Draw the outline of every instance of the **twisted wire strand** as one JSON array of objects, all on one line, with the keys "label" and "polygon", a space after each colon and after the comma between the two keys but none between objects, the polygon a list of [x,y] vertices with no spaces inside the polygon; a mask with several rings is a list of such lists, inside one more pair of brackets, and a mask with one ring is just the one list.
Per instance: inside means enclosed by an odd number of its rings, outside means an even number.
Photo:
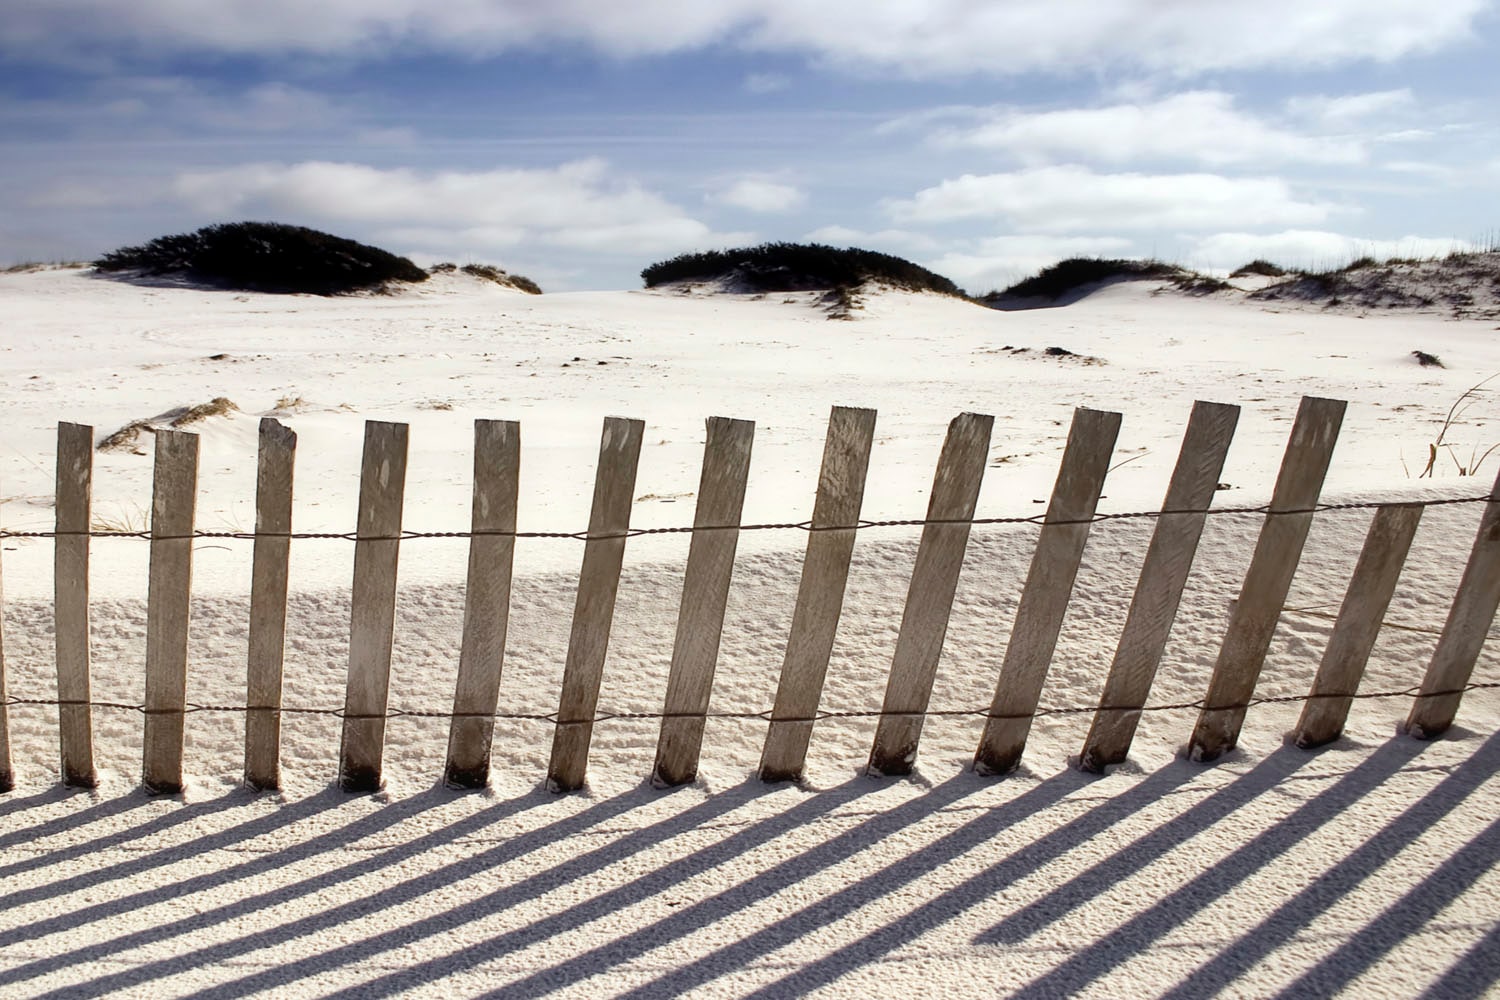
[{"label": "twisted wire strand", "polygon": [[[51,530],[17,530],[0,528],[0,539],[39,539],[65,537],[116,538],[165,541],[192,539],[254,540],[258,538],[281,539],[365,541],[401,541],[431,539],[461,539],[479,537],[511,537],[519,539],[545,539],[592,540],[715,531],[764,531],[797,530],[809,532],[860,530],[937,525],[996,526],[1005,525],[1078,525],[1109,521],[1149,519],[1178,515],[1235,516],[1312,514],[1336,511],[1371,510],[1407,501],[1386,500],[1315,504],[1309,507],[1276,509],[1269,504],[1255,506],[1192,508],[1105,513],[1096,513],[1089,518],[1049,519],[1047,513],[963,519],[861,519],[849,525],[815,525],[809,520],[728,525],[633,528],[619,532],[593,533],[582,531],[538,530],[478,530],[432,531],[404,530],[394,535],[361,535],[357,532],[276,532],[196,530],[182,534],[154,534],[150,529],[132,530],[98,529],[65,531]],[[1426,507],[1493,502],[1500,498],[1489,494],[1409,502]]]}]

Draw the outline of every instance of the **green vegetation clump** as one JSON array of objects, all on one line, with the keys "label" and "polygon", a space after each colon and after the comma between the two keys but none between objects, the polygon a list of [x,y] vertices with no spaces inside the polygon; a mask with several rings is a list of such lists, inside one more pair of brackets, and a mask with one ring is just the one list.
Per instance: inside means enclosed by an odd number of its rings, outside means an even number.
[{"label": "green vegetation clump", "polygon": [[962,297],[963,293],[952,281],[902,258],[857,248],[841,249],[819,244],[797,244],[777,242],[746,248],[684,254],[646,267],[640,274],[647,288],[678,281],[730,279],[749,292],[782,292],[850,288],[872,281],[904,289],[932,291]]},{"label": "green vegetation clump", "polygon": [[983,298],[988,303],[1037,298],[1055,300],[1087,286],[1107,281],[1152,278],[1179,279],[1189,275],[1183,268],[1155,260],[1094,258],[1075,257],[1066,259],[1043,269],[1033,276],[1016,283],[999,292],[991,292]]},{"label": "green vegetation clump", "polygon": [[303,227],[276,223],[242,222],[208,226],[192,233],[160,237],[142,245],[119,248],[93,262],[98,271],[150,277],[176,277],[220,288],[275,293],[306,293],[329,295],[379,287],[394,281],[415,282],[426,280],[428,273],[408,259],[371,246]]},{"label": "green vegetation clump", "polygon": [[1263,259],[1256,259],[1231,272],[1230,277],[1237,278],[1250,276],[1283,277],[1288,273],[1286,269]]},{"label": "green vegetation clump", "polygon": [[542,289],[536,282],[525,276],[510,273],[494,265],[475,263],[471,263],[460,266],[450,262],[436,264],[429,268],[429,273],[451,273],[457,271],[531,294],[542,295]]}]

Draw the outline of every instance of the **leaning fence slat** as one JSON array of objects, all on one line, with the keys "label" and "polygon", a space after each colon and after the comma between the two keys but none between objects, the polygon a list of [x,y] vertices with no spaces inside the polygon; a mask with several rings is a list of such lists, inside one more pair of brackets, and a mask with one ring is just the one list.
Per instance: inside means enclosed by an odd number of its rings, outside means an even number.
[{"label": "leaning fence slat", "polygon": [[12,791],[14,785],[8,723],[8,698],[4,644],[3,578],[0,578],[0,793]]},{"label": "leaning fence slat", "polygon": [[1121,414],[1080,408],[1075,410],[1068,441],[1016,614],[988,719],[975,758],[975,770],[982,774],[1011,773],[1019,764],[1055,648],[1121,424]]},{"label": "leaning fence slat", "polygon": [[457,787],[482,788],[489,779],[491,748],[507,632],[516,526],[519,480],[520,424],[514,421],[476,420],[472,512],[462,644],[444,780]]},{"label": "leaning fence slat", "polygon": [[389,689],[399,551],[407,460],[408,428],[406,424],[366,421],[352,588],[350,656],[341,746],[339,781],[344,791],[363,792],[379,790],[382,780],[383,744]]},{"label": "leaning fence slat", "polygon": [[197,434],[162,430],[156,433],[153,485],[147,619],[143,783],[149,791],[165,793],[181,792],[183,756],[192,551],[199,443]]},{"label": "leaning fence slat", "polygon": [[1211,761],[1234,748],[1304,546],[1345,411],[1345,401],[1303,397],[1263,526],[1237,602],[1233,607],[1202,710],[1187,749],[1191,760]]},{"label": "leaning fence slat", "polygon": [[1407,732],[1416,738],[1429,739],[1439,736],[1451,726],[1462,699],[1461,689],[1467,685],[1500,601],[1500,498],[1500,479],[1498,475],[1482,516],[1478,532],[1447,619],[1405,726]]},{"label": "leaning fence slat", "polygon": [[873,441],[876,414],[875,410],[835,406],[830,417],[814,510],[792,625],[759,771],[765,781],[794,780],[801,776],[842,608]]},{"label": "leaning fence slat", "polygon": [[912,770],[946,632],[987,460],[994,417],[966,412],[951,421],[935,475],[927,516],[914,566],[883,705],[868,764],[870,772],[886,775],[908,775]]},{"label": "leaning fence slat", "polygon": [[279,757],[284,654],[296,433],[269,416],[260,421],[257,478],[256,525],[253,554],[247,669],[247,705],[244,779],[248,785],[261,790],[277,789],[280,784]]},{"label": "leaning fence slat", "polygon": [[90,666],[89,585],[93,427],[59,422],[57,448],[54,559],[54,624],[59,706],[59,729],[63,784],[76,787],[96,787],[97,777],[93,761]]},{"label": "leaning fence slat", "polygon": [[1195,402],[1181,449],[1152,538],[1145,557],[1131,605],[1097,711],[1080,756],[1079,768],[1092,772],[1125,761],[1171,630],[1240,412],[1238,406],[1200,401]]},{"label": "leaning fence slat", "polygon": [[717,417],[709,419],[697,502],[653,776],[661,786],[688,783],[696,776],[735,558],[754,433],[754,422]]},{"label": "leaning fence slat", "polygon": [[604,422],[588,533],[578,586],[548,775],[549,787],[562,793],[582,788],[586,778],[587,758],[609,639],[627,535],[644,424],[641,420],[611,417]]},{"label": "leaning fence slat", "polygon": [[1298,747],[1311,748],[1334,741],[1342,733],[1347,715],[1378,634],[1423,511],[1421,503],[1381,506],[1375,515],[1309,695],[1293,737]]}]

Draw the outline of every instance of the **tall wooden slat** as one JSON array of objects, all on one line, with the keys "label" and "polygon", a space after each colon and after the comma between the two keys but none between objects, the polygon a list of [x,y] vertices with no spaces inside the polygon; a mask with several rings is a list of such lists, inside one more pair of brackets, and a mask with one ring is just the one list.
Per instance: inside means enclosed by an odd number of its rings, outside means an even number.
[{"label": "tall wooden slat", "polygon": [[707,421],[707,436],[692,535],[654,769],[653,780],[660,785],[679,785],[693,780],[696,775],[732,575],[749,468],[755,423],[714,416]]},{"label": "tall wooden slat", "polygon": [[792,625],[759,771],[763,781],[794,780],[801,776],[840,616],[861,508],[877,412],[867,409],[835,407],[830,418],[810,532]]},{"label": "tall wooden slat", "polygon": [[1095,716],[1080,756],[1080,768],[1091,772],[1125,761],[1171,630],[1240,412],[1238,406],[1200,401],[1194,404],[1179,456],[1163,504],[1142,568],[1130,609]]},{"label": "tall wooden slat", "polygon": [[882,710],[868,765],[871,772],[888,776],[911,773],[944,641],[987,460],[993,421],[992,416],[964,412],[950,423],[933,482],[926,520],[910,584]]},{"label": "tall wooden slat", "polygon": [[1500,478],[1498,476],[1484,510],[1477,535],[1442,633],[1405,726],[1408,733],[1420,739],[1436,738],[1451,726],[1462,699],[1461,689],[1468,684],[1475,664],[1500,602]]},{"label": "tall wooden slat", "polygon": [[1424,508],[1420,503],[1384,506],[1377,509],[1318,671],[1293,736],[1298,747],[1311,748],[1333,741],[1342,733],[1348,712],[1386,613]]},{"label": "tall wooden slat", "polygon": [[186,432],[161,430],[156,433],[153,486],[147,620],[143,783],[149,791],[161,793],[179,792],[182,786],[191,569],[199,444],[198,435]]},{"label": "tall wooden slat", "polygon": [[520,424],[512,421],[476,420],[472,510],[463,634],[445,774],[447,783],[460,787],[483,788],[490,774],[490,756],[508,623],[519,486]]},{"label": "tall wooden slat", "polygon": [[1346,403],[1338,400],[1304,397],[1292,430],[1267,515],[1239,597],[1231,613],[1206,698],[1187,751],[1192,760],[1211,761],[1234,747],[1303,549],[1343,417]]},{"label": "tall wooden slat", "polygon": [[406,424],[366,421],[352,588],[350,656],[342,736],[339,781],[344,791],[367,792],[378,790],[382,782],[383,744],[388,701],[398,565],[408,447],[408,428]]},{"label": "tall wooden slat", "polygon": [[986,726],[975,756],[975,770],[982,774],[1007,774],[1019,765],[1062,624],[1119,431],[1121,414],[1080,408],[1075,411],[1065,452],[1020,600]]},{"label": "tall wooden slat", "polygon": [[244,778],[247,784],[256,789],[277,789],[280,784],[279,757],[284,647],[285,640],[296,433],[269,416],[260,421],[257,478],[256,535],[254,540],[247,670],[247,706]]},{"label": "tall wooden slat", "polygon": [[4,647],[3,573],[0,573],[0,793],[12,791],[14,784],[8,720],[8,692],[6,682],[6,669]]},{"label": "tall wooden slat", "polygon": [[89,587],[93,427],[59,422],[56,475],[54,562],[54,628],[59,702],[59,728],[62,780],[65,785],[91,788],[97,785],[92,746],[90,660]]},{"label": "tall wooden slat", "polygon": [[611,417],[604,422],[590,521],[579,581],[548,776],[549,786],[560,793],[581,788],[586,778],[587,758],[609,639],[629,523],[644,423],[639,420]]}]

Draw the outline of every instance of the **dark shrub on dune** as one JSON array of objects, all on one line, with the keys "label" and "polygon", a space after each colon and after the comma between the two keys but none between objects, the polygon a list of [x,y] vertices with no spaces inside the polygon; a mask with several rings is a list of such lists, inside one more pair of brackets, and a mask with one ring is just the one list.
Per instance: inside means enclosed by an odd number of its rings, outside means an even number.
[{"label": "dark shrub on dune", "polygon": [[134,276],[175,277],[220,288],[277,293],[306,293],[329,295],[378,287],[390,282],[421,282],[428,273],[409,260],[371,246],[303,227],[276,223],[240,222],[209,226],[192,233],[160,237],[142,245],[116,249],[94,262],[97,271]]},{"label": "dark shrub on dune", "polygon": [[1108,281],[1150,278],[1178,278],[1188,274],[1182,268],[1154,260],[1091,258],[1078,257],[1065,259],[1041,270],[1035,275],[997,292],[991,292],[983,298],[987,302],[1037,298],[1053,300],[1088,286]]},{"label": "dark shrub on dune", "polygon": [[772,292],[851,288],[872,280],[908,290],[927,290],[949,295],[963,295],[952,281],[900,257],[856,248],[841,249],[818,244],[767,243],[755,247],[684,254],[649,266],[640,273],[647,288],[672,282],[726,279],[748,291]]}]

